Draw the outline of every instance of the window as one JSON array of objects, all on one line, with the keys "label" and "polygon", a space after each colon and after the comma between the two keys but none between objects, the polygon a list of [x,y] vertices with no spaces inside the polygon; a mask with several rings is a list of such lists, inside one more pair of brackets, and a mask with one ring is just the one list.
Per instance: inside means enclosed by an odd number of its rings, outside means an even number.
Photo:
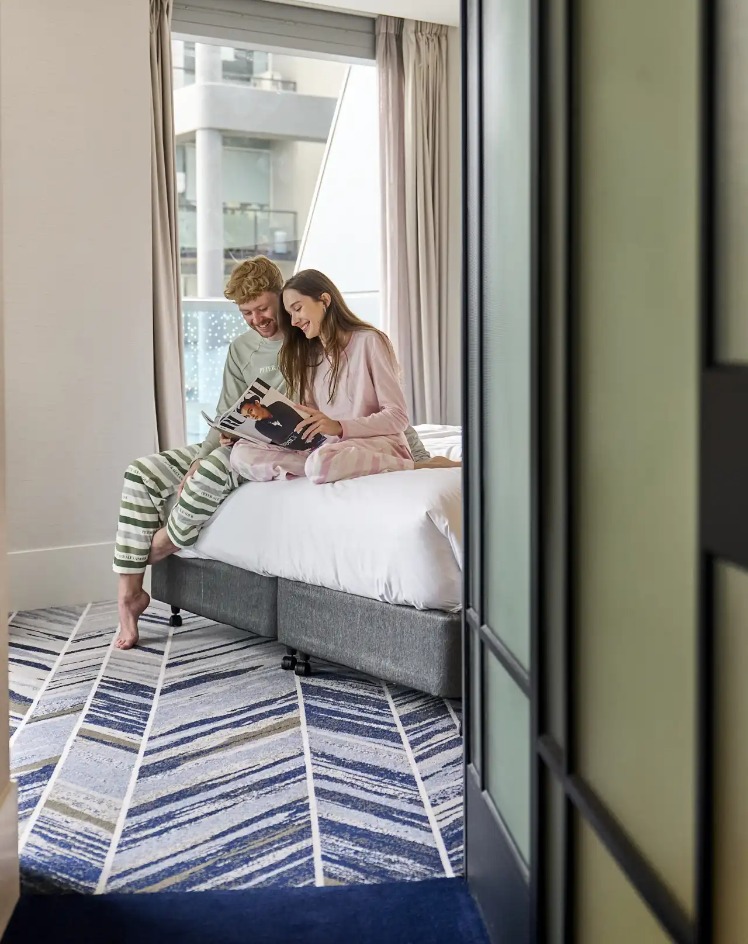
[{"label": "window", "polygon": [[228,344],[247,327],[234,306],[223,298],[225,282],[236,263],[259,252],[273,258],[287,278],[299,268],[321,268],[338,284],[354,310],[364,319],[379,324],[379,188],[376,74],[374,68],[237,46],[210,45],[175,38],[173,44],[174,110],[177,139],[176,160],[183,303],[188,442],[201,441],[207,430],[200,413],[215,411]]}]

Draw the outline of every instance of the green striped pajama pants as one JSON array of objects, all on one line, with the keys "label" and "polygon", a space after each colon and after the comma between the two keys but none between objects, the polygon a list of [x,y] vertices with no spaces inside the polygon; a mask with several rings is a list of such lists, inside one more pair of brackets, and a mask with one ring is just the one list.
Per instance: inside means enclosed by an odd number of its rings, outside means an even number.
[{"label": "green striped pajama pants", "polygon": [[170,540],[181,549],[196,543],[200,531],[229,493],[245,481],[230,468],[231,447],[219,447],[204,458],[185,486],[167,517],[166,509],[201,447],[197,444],[163,452],[139,459],[132,463],[125,472],[113,566],[114,573],[131,574],[144,573],[154,533],[165,523]]}]

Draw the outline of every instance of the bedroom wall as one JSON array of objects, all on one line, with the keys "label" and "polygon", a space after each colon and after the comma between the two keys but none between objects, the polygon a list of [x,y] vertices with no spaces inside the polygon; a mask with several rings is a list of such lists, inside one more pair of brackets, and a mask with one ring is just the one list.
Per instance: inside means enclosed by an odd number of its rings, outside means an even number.
[{"label": "bedroom wall", "polygon": [[0,8],[0,103],[2,110],[3,279],[4,283],[7,451],[7,527],[11,609],[112,598],[115,584],[109,568],[122,472],[130,459],[153,450],[150,230],[149,0],[68,0],[63,6],[44,0],[4,0]]},{"label": "bedroom wall", "polygon": [[[19,895],[17,787],[10,775],[8,742],[5,738],[0,750],[0,937],[4,933]],[[8,579],[5,553],[6,537],[5,480],[5,448],[3,416],[0,412],[0,668],[3,678],[8,679]],[[9,693],[7,684],[0,686],[0,717],[6,725],[9,720]],[[4,375],[2,352],[3,345],[2,330],[3,322],[2,275],[0,271],[0,386]],[[0,140],[2,140],[5,130],[0,111]],[[3,253],[3,242],[0,234],[0,270]],[[2,172],[2,163],[0,154],[0,176]]]}]

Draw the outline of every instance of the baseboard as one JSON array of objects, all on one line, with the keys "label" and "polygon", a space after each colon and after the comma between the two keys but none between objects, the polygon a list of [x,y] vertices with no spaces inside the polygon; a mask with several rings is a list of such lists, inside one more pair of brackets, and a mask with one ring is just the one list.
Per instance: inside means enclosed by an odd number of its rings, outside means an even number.
[{"label": "baseboard", "polygon": [[11,610],[25,610],[57,605],[79,604],[116,598],[116,576],[112,571],[113,542],[8,552],[8,566],[9,606]]},{"label": "baseboard", "polygon": [[0,804],[0,937],[3,935],[10,919],[19,897],[18,825],[17,786],[12,780],[7,786]]}]

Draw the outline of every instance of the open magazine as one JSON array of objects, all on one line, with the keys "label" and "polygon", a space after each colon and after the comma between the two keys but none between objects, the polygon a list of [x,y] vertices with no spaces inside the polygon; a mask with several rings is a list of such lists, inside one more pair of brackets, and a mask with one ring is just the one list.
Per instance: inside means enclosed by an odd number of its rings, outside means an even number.
[{"label": "open magazine", "polygon": [[295,428],[306,417],[284,394],[257,377],[229,410],[213,419],[202,413],[203,417],[210,427],[230,435],[252,441],[267,442],[289,449],[302,451],[318,448],[327,438],[319,433],[309,442],[304,440],[301,433],[295,432]]}]

